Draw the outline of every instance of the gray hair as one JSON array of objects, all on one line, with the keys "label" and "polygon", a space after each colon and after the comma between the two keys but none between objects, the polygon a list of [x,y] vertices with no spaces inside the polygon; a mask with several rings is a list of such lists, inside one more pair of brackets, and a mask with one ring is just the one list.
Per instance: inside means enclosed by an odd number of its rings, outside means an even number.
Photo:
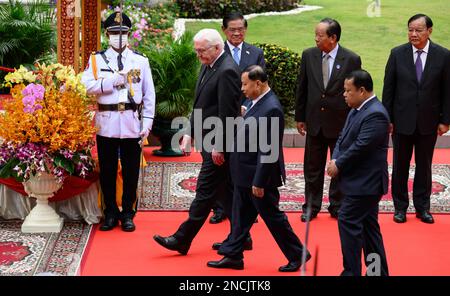
[{"label": "gray hair", "polygon": [[217,30],[213,29],[203,29],[196,33],[197,34],[193,37],[194,42],[199,42],[205,40],[208,42],[208,45],[214,46],[219,44],[219,48],[222,49],[224,48],[224,42],[220,34]]}]

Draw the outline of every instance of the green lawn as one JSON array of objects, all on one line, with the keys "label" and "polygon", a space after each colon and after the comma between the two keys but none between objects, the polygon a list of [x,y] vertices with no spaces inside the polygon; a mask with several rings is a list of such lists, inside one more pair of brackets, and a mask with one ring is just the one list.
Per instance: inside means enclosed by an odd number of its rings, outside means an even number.
[{"label": "green lawn", "polygon": [[[259,17],[249,20],[249,27],[246,40],[251,43],[256,42],[272,43],[285,46],[300,53],[306,48],[314,46],[314,27],[323,17],[331,17],[337,19],[342,27],[341,44],[357,53],[362,57],[363,67],[371,73],[374,79],[376,94],[381,97],[385,65],[391,48],[407,42],[407,19],[417,13],[424,13],[430,16],[434,23],[434,31],[431,37],[433,41],[445,47],[450,48],[450,0],[381,0],[381,17],[371,18],[366,15],[366,8],[370,2],[366,0],[305,0],[306,4],[322,6],[322,9],[289,16],[281,16]],[[214,28],[220,30],[220,23],[198,23],[187,23],[187,29],[194,32],[202,28]]]}]

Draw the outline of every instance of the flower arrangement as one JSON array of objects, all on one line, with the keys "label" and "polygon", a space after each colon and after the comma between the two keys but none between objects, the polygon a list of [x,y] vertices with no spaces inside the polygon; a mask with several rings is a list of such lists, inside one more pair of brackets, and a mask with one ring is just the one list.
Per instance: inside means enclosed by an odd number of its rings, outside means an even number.
[{"label": "flower arrangement", "polygon": [[90,152],[94,144],[93,139],[95,128],[92,123],[92,117],[89,107],[91,101],[87,94],[80,75],[76,75],[72,68],[60,64],[42,65],[36,64],[36,71],[30,71],[22,66],[17,70],[5,76],[5,86],[10,87],[12,98],[3,102],[4,113],[0,115],[0,178],[14,177],[17,181],[23,182],[41,172],[46,172],[55,176],[59,182],[63,182],[65,176],[70,175],[85,177],[94,170],[94,162]]}]

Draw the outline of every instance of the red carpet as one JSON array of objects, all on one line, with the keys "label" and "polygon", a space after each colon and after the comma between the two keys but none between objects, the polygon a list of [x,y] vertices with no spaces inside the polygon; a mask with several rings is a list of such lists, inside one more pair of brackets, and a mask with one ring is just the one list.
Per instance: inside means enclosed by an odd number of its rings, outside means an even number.
[{"label": "red carpet", "polygon": [[[206,223],[196,238],[187,256],[182,256],[164,249],[151,239],[154,234],[167,235],[172,234],[178,226],[187,216],[187,212],[140,212],[136,217],[137,230],[132,233],[125,233],[118,228],[110,232],[96,231],[84,258],[81,275],[206,275],[210,276],[219,275],[265,275],[272,276],[300,274],[282,274],[277,271],[278,267],[286,263],[285,259],[261,219],[252,229],[255,250],[245,252],[245,269],[241,271],[229,270],[219,270],[206,267],[206,261],[222,258],[210,248],[213,242],[222,240],[228,232],[228,222],[215,225]],[[409,214],[407,224],[397,224],[393,222],[391,214],[380,214],[380,221],[391,275],[450,275],[450,234],[450,215],[435,215],[436,223],[428,226]],[[321,214],[311,225],[310,249],[315,256],[315,247],[319,245],[318,275],[339,275],[343,266],[336,220],[331,219],[328,214]],[[291,213],[289,219],[296,233],[304,242],[305,224],[300,222],[298,213]],[[312,262],[307,264],[307,275],[311,275],[313,270]]]},{"label": "red carpet", "polygon": [[[245,269],[241,271],[229,270],[219,270],[206,267],[206,261],[221,259],[211,248],[212,243],[223,240],[230,230],[228,222],[215,225],[206,223],[196,238],[187,256],[183,256],[160,247],[152,238],[154,234],[169,235],[175,232],[180,223],[187,218],[187,212],[138,212],[135,221],[138,229],[132,233],[125,233],[118,228],[110,232],[95,232],[85,253],[81,271],[82,275],[209,275],[263,275],[274,276],[299,274],[284,274],[277,271],[278,267],[285,264],[286,260],[268,231],[262,220],[253,226],[252,233],[254,244],[254,250],[245,252]],[[450,215],[434,215],[436,223],[432,225],[422,223],[412,215],[408,215],[408,222],[404,224],[397,224],[392,221],[392,214],[380,214],[380,223],[385,243],[389,267],[391,275],[450,275],[450,234]],[[310,250],[315,257],[315,247],[319,247],[317,275],[339,275],[342,269],[342,258],[336,220],[331,219],[328,214],[321,214],[311,223]],[[200,153],[194,153],[188,157],[175,157],[169,158],[152,156],[151,151],[156,147],[148,147],[144,150],[147,161],[164,161],[201,162]],[[304,242],[305,224],[300,222],[299,213],[290,213],[288,216],[294,230]],[[286,162],[302,162],[304,149],[300,148],[284,148]],[[450,164],[450,154],[448,149],[435,149],[433,164]],[[307,275],[312,275],[314,263],[308,263]],[[389,162],[392,163],[392,149],[389,149]]]}]

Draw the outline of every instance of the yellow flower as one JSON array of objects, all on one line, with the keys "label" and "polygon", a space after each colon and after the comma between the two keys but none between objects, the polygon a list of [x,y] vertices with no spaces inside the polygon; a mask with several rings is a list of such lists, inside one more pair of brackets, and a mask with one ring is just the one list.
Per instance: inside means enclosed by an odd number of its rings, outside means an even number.
[{"label": "yellow flower", "polygon": [[[89,107],[90,99],[86,94],[86,90],[81,81],[81,76],[75,74],[72,68],[57,64],[47,66],[38,64],[35,74],[22,66],[13,73],[8,74],[5,78],[12,86],[11,91],[12,99],[4,103],[5,113],[0,115],[0,137],[6,141],[10,141],[19,144],[24,144],[30,142],[44,144],[52,152],[62,149],[68,149],[72,151],[77,151],[86,147],[87,143],[91,141],[95,132]],[[25,112],[22,92],[30,82],[43,85],[45,89],[44,98],[36,103],[41,105],[42,109],[36,108],[33,113]]]}]

